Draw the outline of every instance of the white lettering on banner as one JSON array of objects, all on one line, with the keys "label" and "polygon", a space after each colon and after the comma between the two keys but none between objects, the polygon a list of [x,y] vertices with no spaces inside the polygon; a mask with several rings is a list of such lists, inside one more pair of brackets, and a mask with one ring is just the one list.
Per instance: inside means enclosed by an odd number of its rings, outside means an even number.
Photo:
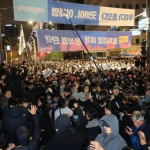
[{"label": "white lettering on banner", "polygon": [[60,44],[59,37],[55,36],[50,36],[46,35],[45,37],[47,44],[52,43],[56,44]]},{"label": "white lettering on banner", "polygon": [[70,45],[74,44],[79,45],[77,44],[76,43],[76,38],[74,41],[74,38],[63,37],[61,38],[62,40],[62,44],[65,45]]},{"label": "white lettering on banner", "polygon": [[52,7],[52,16],[55,17],[63,17],[67,14],[68,17],[71,18],[73,17],[74,13],[72,9],[65,9],[63,10],[62,8],[58,8]]},{"label": "white lettering on banner", "polygon": [[45,13],[45,9],[43,8],[33,7],[23,6],[19,5],[17,7],[19,12],[20,11],[25,11],[35,13],[33,14],[38,15],[40,13],[44,14]]},{"label": "white lettering on banner", "polygon": [[105,37],[98,37],[98,44],[106,44],[104,45],[109,44],[115,44],[116,46],[117,42],[117,38],[111,38],[107,37],[109,38]]},{"label": "white lettering on banner", "polygon": [[52,7],[52,16],[55,17],[65,17],[66,14],[69,18],[73,18],[74,17],[80,19],[80,18],[85,19],[87,19],[96,20],[97,12],[96,11],[92,11],[78,10],[78,15],[76,16],[74,16],[74,12],[73,9],[64,9],[60,8]]},{"label": "white lettering on banner", "polygon": [[82,45],[80,38],[75,38],[75,45],[80,46]]},{"label": "white lettering on banner", "polygon": [[135,22],[135,10],[129,9],[113,8],[104,7],[100,7],[99,21],[99,25],[104,25],[119,26],[134,26]]},{"label": "white lettering on banner", "polygon": [[90,44],[96,44],[96,37],[85,36],[85,43]]},{"label": "white lettering on banner", "polygon": [[78,13],[78,18],[90,19],[93,20],[91,19],[96,20],[97,12],[93,11],[89,11],[79,10]]}]

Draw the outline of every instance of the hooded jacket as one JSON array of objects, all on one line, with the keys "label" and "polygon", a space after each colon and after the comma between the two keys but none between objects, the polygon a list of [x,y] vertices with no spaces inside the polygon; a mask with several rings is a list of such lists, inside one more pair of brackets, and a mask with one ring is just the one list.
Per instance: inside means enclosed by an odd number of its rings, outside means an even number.
[{"label": "hooded jacket", "polygon": [[9,142],[15,142],[15,133],[18,127],[23,126],[27,127],[29,126],[29,122],[30,118],[28,111],[23,107],[21,106],[18,106],[8,109],[3,118],[2,125],[1,127],[3,132],[8,133],[9,135]]},{"label": "hooded jacket", "polygon": [[[106,115],[100,119],[99,124],[100,127],[102,131],[102,133],[98,135],[96,139],[94,140],[98,142],[99,142],[104,149],[105,150],[122,150],[122,147],[123,149],[126,145],[127,147],[127,145],[124,139],[120,136],[119,131],[119,123],[117,118],[115,117],[117,116],[115,116],[111,114],[112,115]],[[104,120],[110,127],[112,132],[111,134],[107,136],[104,130],[104,127],[102,126],[103,122]],[[91,148],[89,146],[88,150]]]}]

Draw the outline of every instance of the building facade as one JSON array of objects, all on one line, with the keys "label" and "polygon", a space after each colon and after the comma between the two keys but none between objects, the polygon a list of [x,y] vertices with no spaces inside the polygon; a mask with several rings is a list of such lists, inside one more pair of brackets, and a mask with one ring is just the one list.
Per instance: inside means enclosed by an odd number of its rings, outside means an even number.
[{"label": "building facade", "polygon": [[[100,6],[111,7],[119,8],[130,9],[135,9],[135,14],[137,15],[143,12],[143,11],[146,7],[146,1],[144,0],[143,1],[141,0],[108,0],[84,0],[84,4]],[[141,31],[141,35],[139,36],[133,36],[132,39],[132,47],[128,49],[121,49],[103,50],[104,56],[114,56],[119,55],[123,52],[121,51],[129,51],[136,54],[140,52],[141,50],[141,45],[142,41],[146,39],[146,31]],[[111,27],[109,26],[85,26],[85,30],[96,31],[109,31]],[[131,29],[137,29],[138,27],[138,20],[135,20],[135,26],[133,27],[119,27],[119,31],[129,31]]]}]

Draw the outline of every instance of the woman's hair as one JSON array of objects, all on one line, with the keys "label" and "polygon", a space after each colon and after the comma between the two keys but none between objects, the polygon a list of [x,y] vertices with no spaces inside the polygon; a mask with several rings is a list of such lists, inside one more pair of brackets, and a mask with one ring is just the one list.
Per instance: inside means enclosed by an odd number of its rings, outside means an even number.
[{"label": "woman's hair", "polygon": [[86,113],[90,119],[91,120],[98,118],[98,112],[96,110],[92,109],[91,109],[86,112]]},{"label": "woman's hair", "polygon": [[112,103],[107,103],[105,107],[107,109],[111,112],[113,113],[114,111],[114,109],[112,105],[110,104]]},{"label": "woman's hair", "polygon": [[44,97],[40,97],[39,99],[42,104],[42,105],[46,105],[47,103],[46,99]]},{"label": "woman's hair", "polygon": [[84,92],[85,87],[89,87],[89,92],[93,91],[92,90],[92,87],[89,85],[85,85],[83,89]]}]

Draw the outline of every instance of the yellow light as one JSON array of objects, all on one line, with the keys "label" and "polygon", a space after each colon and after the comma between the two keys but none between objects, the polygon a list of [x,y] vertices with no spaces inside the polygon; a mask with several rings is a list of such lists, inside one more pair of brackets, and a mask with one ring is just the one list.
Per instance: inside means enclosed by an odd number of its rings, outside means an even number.
[{"label": "yellow light", "polygon": [[33,24],[33,21],[29,21],[29,24]]}]

